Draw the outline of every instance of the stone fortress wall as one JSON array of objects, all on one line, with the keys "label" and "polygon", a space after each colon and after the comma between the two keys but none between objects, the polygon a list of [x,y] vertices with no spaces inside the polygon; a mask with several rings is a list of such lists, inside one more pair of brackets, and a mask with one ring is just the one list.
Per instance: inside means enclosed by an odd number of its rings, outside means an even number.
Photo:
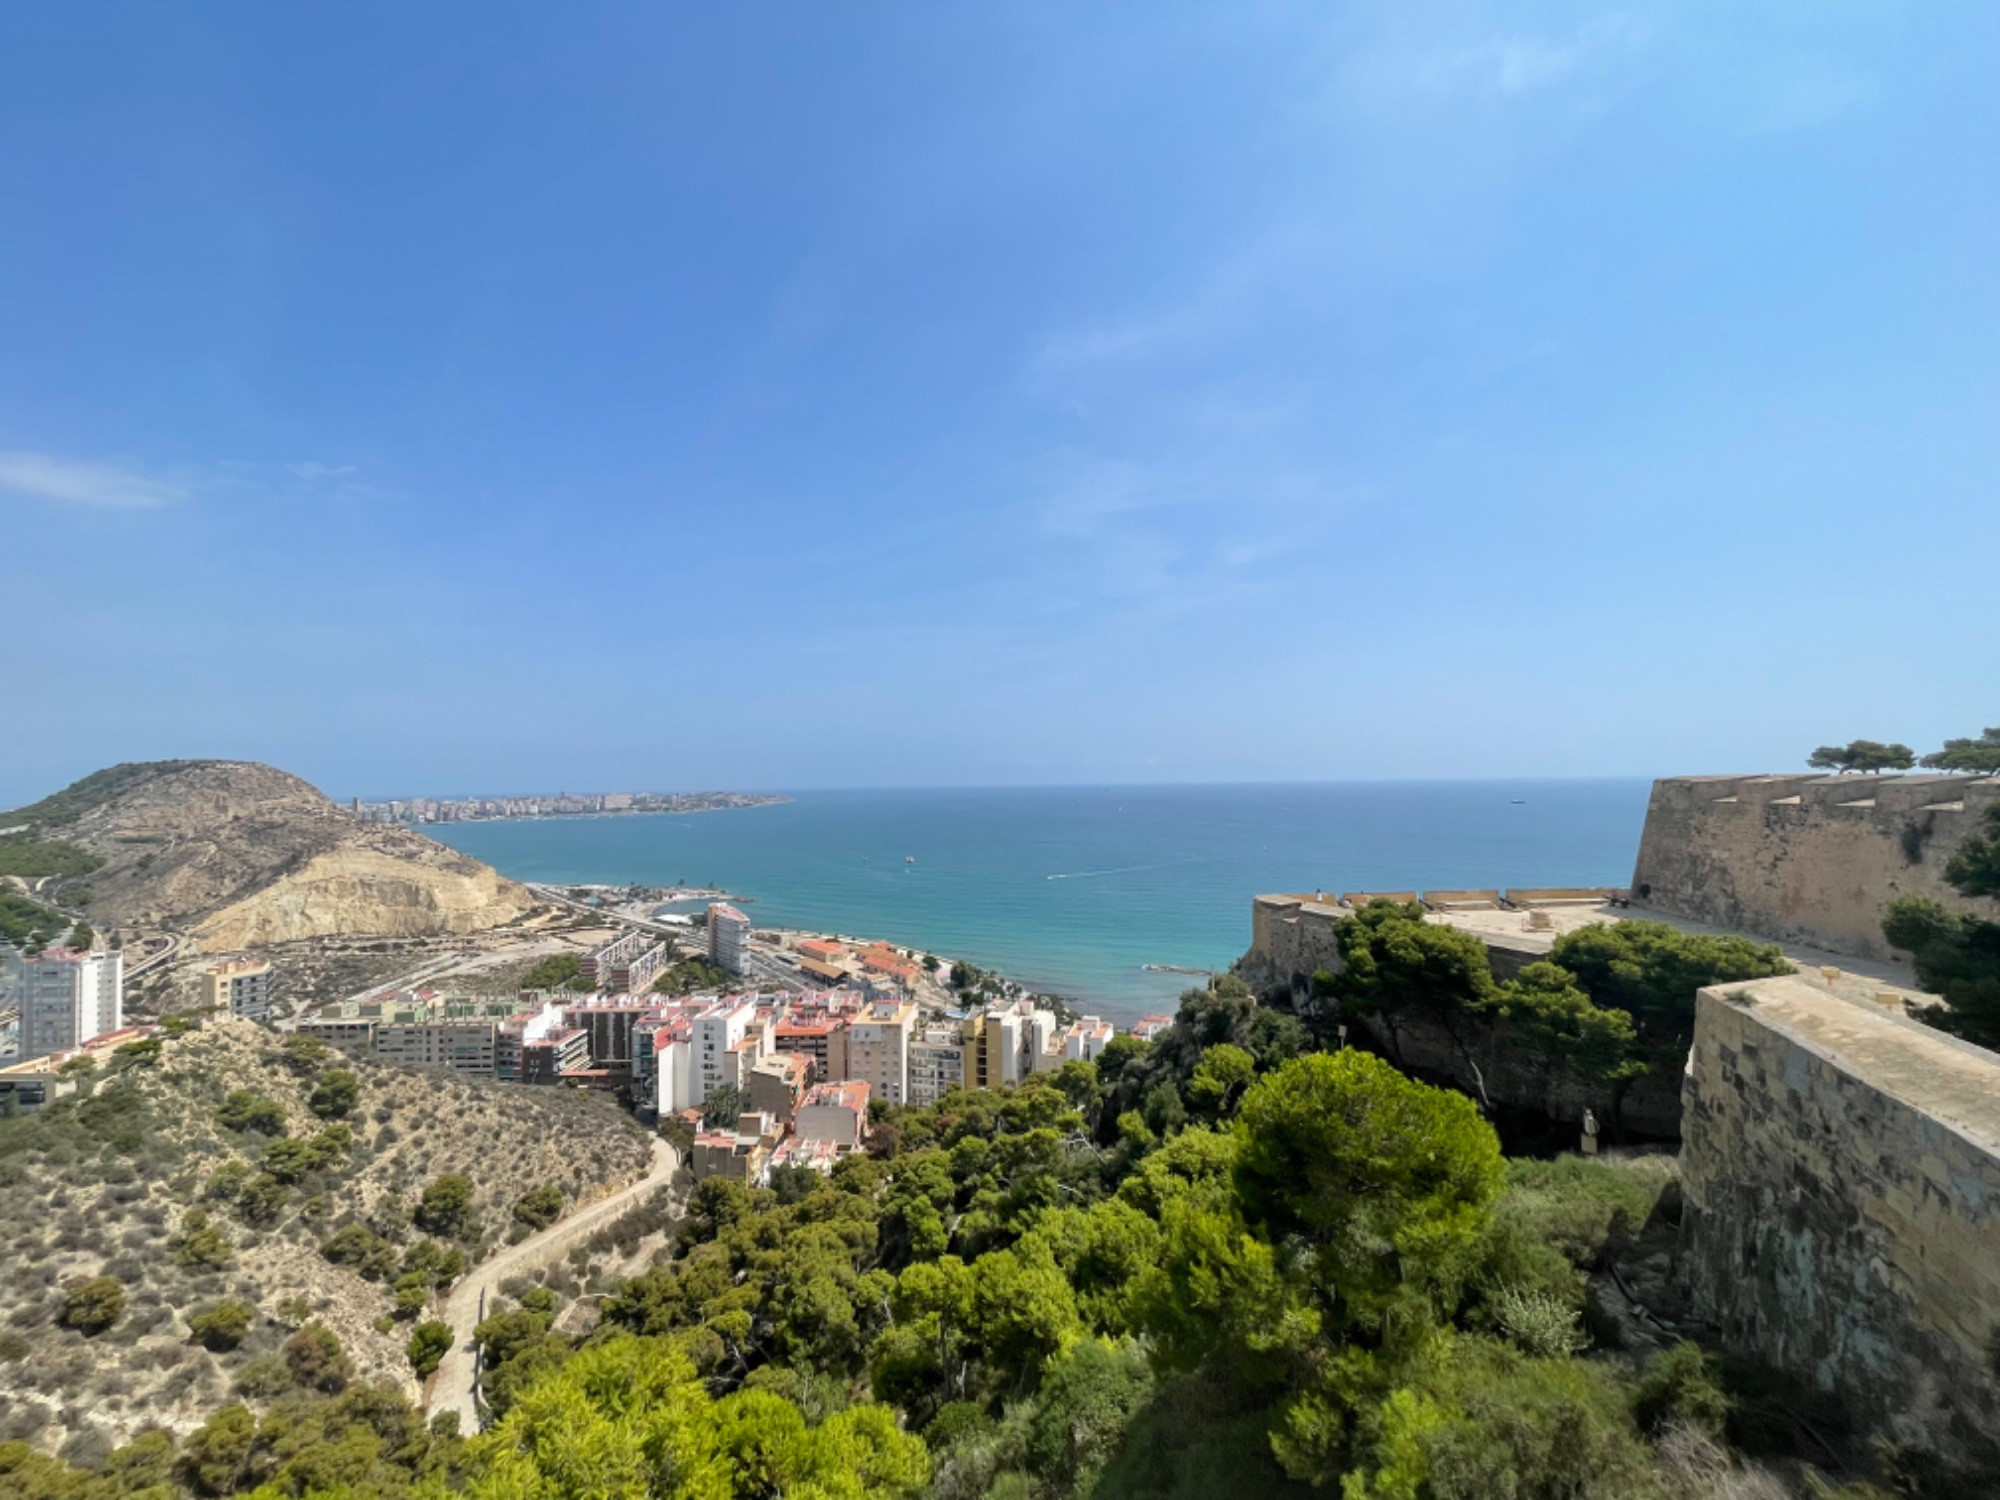
[{"label": "stone fortress wall", "polygon": [[1971,1472],[2000,1473],[2000,1056],[1950,1037],[1874,1000],[1872,985],[1808,974],[1704,989],[1684,1088],[1680,1267],[1698,1315],[1728,1344],[1843,1397],[1863,1426]]},{"label": "stone fortress wall", "polygon": [[1675,777],[1654,783],[1632,885],[1634,903],[1719,928],[1878,961],[1895,956],[1880,933],[1883,912],[1890,899],[1907,893],[1928,896],[1951,909],[2000,919],[2000,903],[1960,898],[1941,875],[1948,856],[2000,798],[2000,781],[1941,775],[1760,776]]}]

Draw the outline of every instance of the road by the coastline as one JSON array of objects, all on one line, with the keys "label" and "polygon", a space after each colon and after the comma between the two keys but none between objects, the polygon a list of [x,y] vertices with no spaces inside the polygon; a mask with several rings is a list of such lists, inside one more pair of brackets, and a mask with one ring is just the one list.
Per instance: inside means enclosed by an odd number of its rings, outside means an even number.
[{"label": "road by the coastline", "polygon": [[566,1253],[576,1242],[604,1228],[648,1194],[667,1187],[679,1166],[678,1152],[665,1140],[655,1139],[652,1167],[644,1177],[604,1198],[585,1205],[550,1228],[503,1249],[479,1265],[453,1287],[438,1317],[452,1328],[454,1343],[426,1386],[425,1404],[428,1415],[451,1409],[459,1414],[460,1431],[468,1435],[478,1430],[479,1418],[475,1394],[476,1351],[471,1337],[488,1304],[503,1282],[538,1268]]}]

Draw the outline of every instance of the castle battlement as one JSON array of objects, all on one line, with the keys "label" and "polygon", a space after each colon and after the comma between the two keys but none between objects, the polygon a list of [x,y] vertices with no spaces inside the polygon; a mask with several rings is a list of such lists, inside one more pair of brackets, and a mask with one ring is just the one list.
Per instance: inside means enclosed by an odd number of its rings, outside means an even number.
[{"label": "castle battlement", "polygon": [[1962,898],[1943,881],[1942,870],[1950,854],[2000,800],[2000,781],[1947,775],[1742,775],[1669,778],[1655,782],[1632,884],[1633,900],[1662,912],[1726,929],[1874,960],[1894,956],[1881,934],[1882,911],[1896,896],[1919,893],[1951,909],[2000,918],[2000,903]]}]

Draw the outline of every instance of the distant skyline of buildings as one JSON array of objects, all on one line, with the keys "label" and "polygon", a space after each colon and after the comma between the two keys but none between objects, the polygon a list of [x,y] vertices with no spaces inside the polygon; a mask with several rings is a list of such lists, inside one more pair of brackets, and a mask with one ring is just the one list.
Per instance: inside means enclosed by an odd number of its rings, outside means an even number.
[{"label": "distant skyline of buildings", "polygon": [[357,795],[349,799],[348,810],[361,821],[405,825],[523,818],[683,813],[772,804],[790,800],[780,795],[725,792],[672,793],[618,792],[579,794],[560,792],[555,794],[369,799]]}]

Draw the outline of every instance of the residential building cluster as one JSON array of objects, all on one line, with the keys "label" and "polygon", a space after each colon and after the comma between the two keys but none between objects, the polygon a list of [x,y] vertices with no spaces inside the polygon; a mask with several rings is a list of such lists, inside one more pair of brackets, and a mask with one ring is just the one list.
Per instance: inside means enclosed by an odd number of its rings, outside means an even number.
[{"label": "residential building cluster", "polygon": [[774,1168],[794,1161],[824,1171],[865,1142],[869,1103],[932,1105],[954,1088],[999,1087],[1058,1070],[1069,1061],[1094,1061],[1114,1035],[1111,1024],[1093,1016],[1066,1021],[1026,1000],[969,1013],[927,1012],[911,999],[867,997],[849,989],[799,995],[698,997],[664,1006],[639,1026],[652,1037],[651,1083],[657,1113],[698,1118],[717,1089],[734,1088],[744,1105],[732,1129],[699,1132],[692,1165],[697,1177],[722,1173],[755,1185]]},{"label": "residential building cluster", "polygon": [[[719,1091],[731,1090],[741,1108],[730,1129],[700,1130],[691,1164],[699,1177],[723,1172],[757,1184],[776,1166],[799,1162],[823,1171],[865,1143],[869,1104],[929,1106],[955,1088],[1002,1087],[1099,1055],[1114,1034],[1111,1024],[1092,1016],[1066,1021],[1024,999],[967,1013],[946,1011],[871,985],[864,969],[861,984],[801,992],[706,994],[678,998],[606,987],[585,995],[529,990],[507,999],[451,995],[428,989],[402,990],[330,1007],[297,1023],[300,1032],[384,1062],[442,1067],[503,1082],[625,1089],[642,1110],[699,1121]],[[621,938],[595,951],[592,970],[607,983],[638,964],[652,939]],[[727,916],[719,923],[711,914],[712,952],[726,953]]]},{"label": "residential building cluster", "polygon": [[356,796],[349,805],[354,816],[365,821],[400,824],[429,824],[481,820],[587,815],[687,812],[756,804],[783,799],[730,793],[640,793],[564,794],[454,799],[418,797],[370,802]]}]

